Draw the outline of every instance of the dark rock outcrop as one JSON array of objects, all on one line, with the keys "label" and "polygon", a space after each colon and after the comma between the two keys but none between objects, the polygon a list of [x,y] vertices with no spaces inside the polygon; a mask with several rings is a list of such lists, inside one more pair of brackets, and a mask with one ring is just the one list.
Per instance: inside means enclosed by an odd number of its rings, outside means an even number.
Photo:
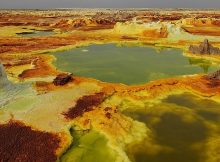
[{"label": "dark rock outcrop", "polygon": [[194,54],[220,54],[220,49],[216,47],[214,47],[209,43],[208,39],[205,39],[203,43],[202,43],[198,46],[190,45],[189,49],[189,53],[190,52]]},{"label": "dark rock outcrop", "polygon": [[64,85],[73,80],[72,74],[60,74],[53,80],[53,84],[57,86],[62,85],[60,86]]},{"label": "dark rock outcrop", "polygon": [[216,79],[220,79],[220,70],[217,70],[217,71],[207,74],[206,77],[208,79],[215,80]]}]

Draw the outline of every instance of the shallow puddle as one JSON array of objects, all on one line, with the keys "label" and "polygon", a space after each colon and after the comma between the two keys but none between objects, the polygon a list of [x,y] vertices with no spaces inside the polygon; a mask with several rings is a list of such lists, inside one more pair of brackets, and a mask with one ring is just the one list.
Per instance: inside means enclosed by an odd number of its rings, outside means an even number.
[{"label": "shallow puddle", "polygon": [[41,30],[43,31],[39,30],[33,30],[33,32],[27,32],[17,33],[17,35],[24,37],[38,37],[47,36],[51,36],[55,34],[53,31],[49,31],[45,30],[46,31]]},{"label": "shallow puddle", "polygon": [[148,161],[153,162],[202,162],[206,160],[205,153],[207,151],[205,145],[206,140],[212,136],[210,133],[213,128],[208,126],[206,122],[209,122],[216,127],[215,128],[220,136],[220,103],[219,103],[206,99],[187,93],[183,94],[169,96],[160,103],[155,105],[152,107],[147,107],[144,109],[135,110],[135,108],[127,110],[123,112],[125,115],[129,116],[134,119],[144,123],[151,129],[152,133],[152,137],[154,144],[160,147],[162,149],[156,151],[152,154],[154,147],[146,147],[149,145],[149,141],[147,139],[139,143],[128,145],[127,152],[131,160],[137,162],[144,162]]},{"label": "shallow puddle", "polygon": [[54,56],[58,59],[53,63],[58,69],[63,71],[70,72],[76,75],[81,76],[95,78],[107,82],[122,83],[130,85],[131,84],[139,84],[154,80],[184,75],[201,73],[205,73],[209,71],[215,71],[218,67],[211,62],[206,60],[189,58],[182,55],[182,51],[177,49],[173,49],[167,48],[160,50],[160,51],[150,47],[126,46],[120,47],[113,44],[104,44],[102,45],[91,45],[87,47],[82,47],[64,51],[54,53]]},{"label": "shallow puddle", "polygon": [[114,162],[116,157],[115,154],[115,152],[110,149],[107,144],[107,139],[101,134],[95,131],[84,132],[76,131],[72,130],[73,136],[73,144],[67,152],[62,156],[61,161],[62,162],[105,162],[103,161],[110,162]]}]

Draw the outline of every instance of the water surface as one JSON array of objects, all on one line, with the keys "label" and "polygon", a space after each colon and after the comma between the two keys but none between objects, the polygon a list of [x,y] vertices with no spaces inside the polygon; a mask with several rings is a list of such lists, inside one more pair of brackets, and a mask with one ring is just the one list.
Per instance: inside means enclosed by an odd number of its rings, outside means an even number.
[{"label": "water surface", "polygon": [[204,98],[199,97],[189,93],[185,93],[180,95],[172,95],[163,100],[161,103],[156,104],[152,107],[147,106],[143,109],[138,109],[132,108],[123,112],[125,115],[129,116],[134,119],[144,123],[149,127],[152,132],[153,136],[152,136],[155,145],[159,145],[162,149],[155,154],[151,154],[153,147],[149,148],[149,139],[146,139],[139,143],[128,145],[127,152],[131,160],[135,162],[148,162],[146,161],[155,162],[205,162],[205,156],[207,150],[205,143],[207,139],[212,137],[212,128],[207,125],[209,122],[213,127],[215,124],[215,132],[220,134],[220,103]]},{"label": "water surface", "polygon": [[33,30],[33,32],[27,32],[17,33],[17,35],[24,37],[38,37],[47,36],[51,36],[55,34],[53,31],[41,30]]},{"label": "water surface", "polygon": [[107,140],[104,135],[101,134],[93,130],[87,131],[89,132],[75,131],[73,129],[72,133],[73,137],[73,143],[72,145],[62,157],[60,162],[105,162],[103,161],[110,162],[115,162],[116,158],[116,156],[115,152],[110,149],[107,144]]},{"label": "water surface", "polygon": [[102,81],[109,82],[129,84],[139,84],[158,79],[191,74],[204,73],[218,69],[216,68],[218,67],[211,62],[206,60],[189,58],[182,55],[182,51],[177,49],[172,49],[168,48],[160,50],[155,49],[150,47],[142,47],[134,46],[130,47],[126,46],[120,47],[113,44],[105,44],[101,45],[91,45],[87,47],[82,47],[65,51],[57,52],[53,55],[58,59],[53,63],[58,69],[63,71],[70,72],[76,75],[81,76],[95,78]]}]

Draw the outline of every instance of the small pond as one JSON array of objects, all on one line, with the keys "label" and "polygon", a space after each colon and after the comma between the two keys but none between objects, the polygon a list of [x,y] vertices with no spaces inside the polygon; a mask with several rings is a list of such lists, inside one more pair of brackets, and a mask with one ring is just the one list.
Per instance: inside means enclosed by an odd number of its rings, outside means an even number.
[{"label": "small pond", "polygon": [[17,35],[24,37],[40,37],[47,36],[51,36],[55,34],[54,31],[48,30],[33,30],[29,32],[27,32],[17,33]]},{"label": "small pond", "polygon": [[116,153],[108,147],[107,143],[108,141],[105,137],[105,136],[93,130],[90,131],[85,133],[85,132],[76,131],[72,130],[72,134],[73,138],[74,141],[72,145],[62,157],[60,162],[104,162],[104,161],[108,162],[112,162],[116,161]]},{"label": "small pond", "polygon": [[[130,108],[122,112],[126,115],[132,118],[141,122],[145,123],[147,127],[151,129],[153,142],[149,145],[149,139],[146,139],[139,143],[128,145],[127,152],[130,158],[134,162],[205,162],[206,160],[204,156],[208,150],[207,146],[205,146],[208,139],[213,137],[212,136],[211,132],[214,132],[220,135],[220,103],[218,103],[208,99],[198,97],[198,96],[189,93],[185,93],[180,95],[172,95],[163,100],[159,103],[152,106],[147,106],[147,104],[145,108],[136,109],[138,108]],[[216,143],[214,141],[213,145]]]},{"label": "small pond", "polygon": [[212,62],[207,60],[190,58],[183,56],[182,51],[178,49],[165,48],[161,50],[157,50],[151,47],[145,47],[131,46],[133,47],[124,46],[120,47],[114,44],[104,44],[102,45],[89,45],[91,46],[77,48],[64,51],[57,52],[53,54],[57,59],[54,64],[58,69],[66,72],[70,72],[76,75],[81,76],[95,78],[99,80],[107,82],[120,83],[129,84],[127,85],[146,83],[146,82],[159,79],[192,74],[202,73],[206,73],[209,71],[213,71],[218,69],[217,65],[213,65]]}]

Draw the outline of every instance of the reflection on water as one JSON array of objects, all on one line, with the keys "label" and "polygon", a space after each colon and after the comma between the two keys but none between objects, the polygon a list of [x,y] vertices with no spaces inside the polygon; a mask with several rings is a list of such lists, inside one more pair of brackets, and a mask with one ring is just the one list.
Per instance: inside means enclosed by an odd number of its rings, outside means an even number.
[{"label": "reflection on water", "polygon": [[189,58],[189,64],[191,65],[195,65],[201,67],[201,68],[205,74],[206,73],[210,70],[209,69],[213,64],[214,63],[210,60],[203,59],[199,58]]},{"label": "reflection on water", "polygon": [[17,33],[17,35],[19,35],[23,37],[34,37],[49,36],[54,35],[54,32],[53,31],[41,30],[43,31],[39,30],[34,30],[31,32],[27,32]]},{"label": "reflection on water", "polygon": [[[155,162],[200,162],[204,161],[204,153],[206,150],[204,143],[210,135],[209,133],[211,128],[207,127],[205,121],[211,122],[213,124],[220,130],[220,104],[210,100],[200,98],[191,94],[185,93],[187,94],[169,96],[168,98],[162,101],[162,103],[156,105],[150,108],[146,108],[145,110],[127,110],[123,112],[125,114],[137,120],[145,123],[151,129],[153,134],[153,138],[158,145],[169,148],[171,149],[169,151],[165,150],[161,150],[156,154],[150,154],[149,147],[145,147],[147,140],[140,142],[142,143],[134,144],[128,146],[127,152],[130,157],[133,161],[140,162],[148,162],[146,161]],[[193,119],[188,121],[189,117]]]},{"label": "reflection on water", "polygon": [[[194,59],[189,59],[182,55],[182,51],[177,49],[168,49],[166,48],[159,51],[153,48],[149,47],[125,46],[119,47],[113,44],[105,44],[103,45],[92,45],[87,47],[83,47],[54,53],[57,59],[54,63],[56,67],[60,70],[70,72],[77,75],[82,76],[95,78],[103,81],[110,82],[122,83],[127,84],[139,84],[148,82],[148,81],[177,76],[191,74],[203,73],[209,71],[217,70],[217,65],[209,64],[205,61],[201,59],[196,60]],[[209,66],[204,69],[201,69],[201,66],[205,66],[208,64]]]},{"label": "reflection on water", "polygon": [[190,95],[186,93],[180,96],[176,95],[169,96],[168,98],[164,100],[165,102],[174,103],[178,105],[182,106],[186,108],[192,109],[198,113],[201,116],[207,120],[220,121],[220,104],[216,102],[209,99],[203,99],[193,95]]}]

